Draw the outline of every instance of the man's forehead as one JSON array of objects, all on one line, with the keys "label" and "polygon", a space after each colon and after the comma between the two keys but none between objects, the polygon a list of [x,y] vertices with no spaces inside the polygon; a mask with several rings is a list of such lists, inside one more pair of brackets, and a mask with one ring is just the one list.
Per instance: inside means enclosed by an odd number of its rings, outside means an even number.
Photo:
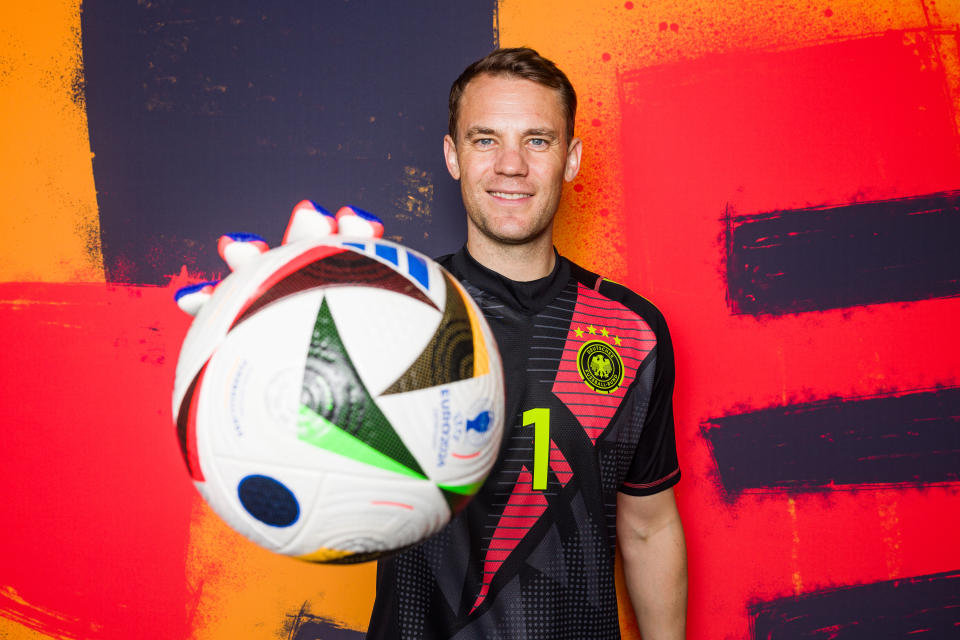
[{"label": "man's forehead", "polygon": [[468,83],[462,96],[458,117],[460,131],[484,129],[490,132],[504,126],[517,127],[555,133],[556,129],[564,126],[566,114],[559,91],[519,76],[503,74],[481,74]]},{"label": "man's forehead", "polygon": [[555,103],[559,108],[563,107],[562,97],[559,90],[517,75],[505,73],[482,73],[470,80],[464,89],[462,98],[469,98],[476,99],[491,93],[498,94],[505,92],[514,93],[522,93],[530,95],[538,95]]}]

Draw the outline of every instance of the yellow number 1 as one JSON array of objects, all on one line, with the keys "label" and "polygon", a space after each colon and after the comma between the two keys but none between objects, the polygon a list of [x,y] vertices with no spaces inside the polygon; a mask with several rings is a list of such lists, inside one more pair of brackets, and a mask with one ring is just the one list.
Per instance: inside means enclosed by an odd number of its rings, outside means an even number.
[{"label": "yellow number 1", "polygon": [[535,408],[524,411],[523,416],[523,426],[534,425],[534,464],[532,488],[536,490],[545,490],[547,486],[547,474],[549,463],[550,433],[550,408]]}]

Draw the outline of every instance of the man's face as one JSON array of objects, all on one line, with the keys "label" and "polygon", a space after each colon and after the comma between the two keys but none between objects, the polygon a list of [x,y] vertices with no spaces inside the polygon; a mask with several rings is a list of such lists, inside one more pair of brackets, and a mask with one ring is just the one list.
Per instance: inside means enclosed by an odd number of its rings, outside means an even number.
[{"label": "man's face", "polygon": [[559,205],[563,182],[573,180],[579,168],[581,144],[579,139],[567,140],[565,111],[556,91],[525,79],[506,76],[481,75],[470,81],[461,98],[458,117],[456,142],[449,135],[444,138],[444,151],[448,169],[453,178],[459,180],[470,232],[478,231],[487,239],[499,244],[524,244],[552,231],[553,217]]}]

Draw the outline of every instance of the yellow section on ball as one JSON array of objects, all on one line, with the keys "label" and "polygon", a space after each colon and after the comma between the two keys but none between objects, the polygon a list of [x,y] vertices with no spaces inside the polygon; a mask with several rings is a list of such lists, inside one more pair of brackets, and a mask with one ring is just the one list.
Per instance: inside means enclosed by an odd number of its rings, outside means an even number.
[{"label": "yellow section on ball", "polygon": [[299,559],[311,562],[327,563],[345,558],[353,554],[355,552],[326,548],[321,548],[311,553],[297,556]]},{"label": "yellow section on ball", "polygon": [[489,357],[484,338],[484,334],[472,303],[472,299],[462,286],[453,278],[446,278],[447,282],[455,287],[463,299],[466,310],[470,321],[473,340],[474,354],[474,378],[489,373],[490,369]]}]

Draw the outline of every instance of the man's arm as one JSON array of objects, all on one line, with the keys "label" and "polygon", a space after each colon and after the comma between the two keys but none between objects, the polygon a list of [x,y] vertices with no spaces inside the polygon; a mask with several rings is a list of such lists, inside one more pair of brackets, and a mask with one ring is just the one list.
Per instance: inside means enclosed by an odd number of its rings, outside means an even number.
[{"label": "man's arm", "polygon": [[637,617],[643,640],[682,640],[685,636],[685,627],[687,588],[686,551],[683,531],[672,488],[649,496],[633,496],[618,492],[617,513],[617,535],[629,597]]}]

